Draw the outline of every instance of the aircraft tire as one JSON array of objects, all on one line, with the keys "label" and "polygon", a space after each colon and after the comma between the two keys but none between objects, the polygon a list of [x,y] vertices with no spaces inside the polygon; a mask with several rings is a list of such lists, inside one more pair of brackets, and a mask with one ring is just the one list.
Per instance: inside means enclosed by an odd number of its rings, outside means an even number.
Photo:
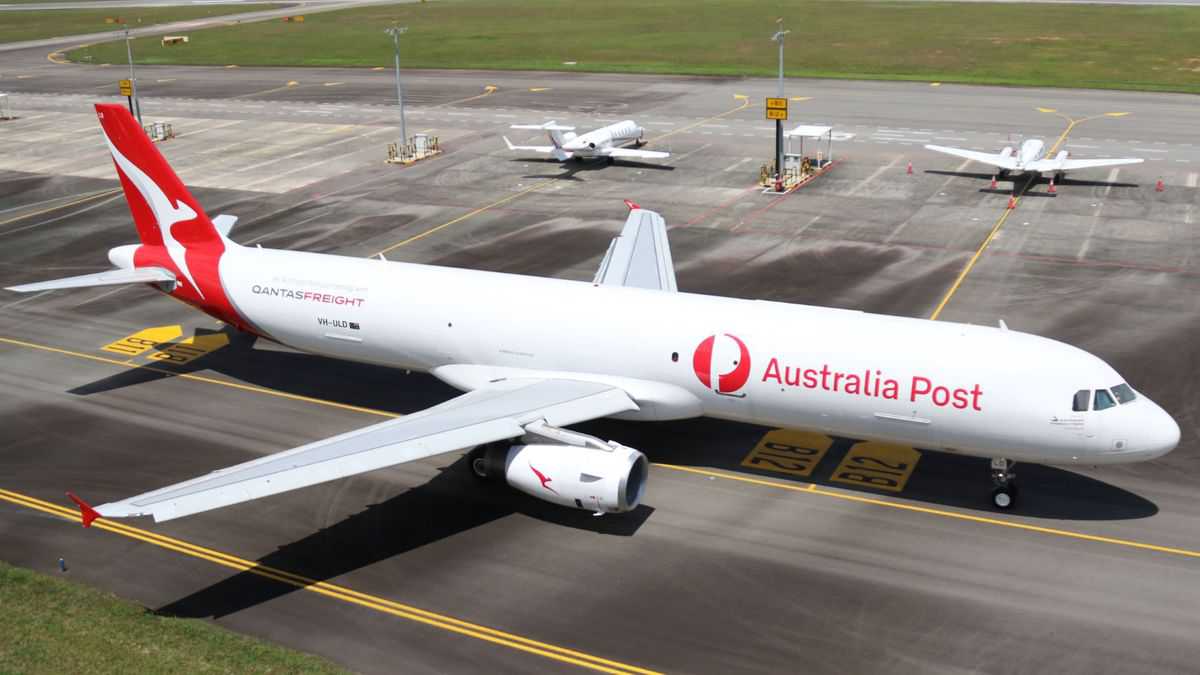
[{"label": "aircraft tire", "polygon": [[995,488],[992,493],[992,501],[993,505],[1002,510],[1006,510],[1010,509],[1015,505],[1017,498],[1017,490],[1015,485],[1011,484]]}]

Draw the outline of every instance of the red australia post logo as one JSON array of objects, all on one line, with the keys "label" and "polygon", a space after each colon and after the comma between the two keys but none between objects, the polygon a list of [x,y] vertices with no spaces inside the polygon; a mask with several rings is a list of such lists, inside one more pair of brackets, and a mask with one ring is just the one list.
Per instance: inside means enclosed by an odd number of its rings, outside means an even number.
[{"label": "red australia post logo", "polygon": [[693,358],[694,372],[701,383],[718,393],[725,394],[733,394],[739,391],[749,380],[751,369],[751,357],[748,349],[741,339],[731,334],[725,333],[718,335],[711,335],[701,341],[695,350]]}]

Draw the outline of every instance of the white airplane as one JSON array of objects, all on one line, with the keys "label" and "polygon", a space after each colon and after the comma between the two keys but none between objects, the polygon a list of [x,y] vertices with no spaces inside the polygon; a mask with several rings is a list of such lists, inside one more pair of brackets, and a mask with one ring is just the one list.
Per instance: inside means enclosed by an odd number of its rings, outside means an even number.
[{"label": "white airplane", "polygon": [[[773,302],[678,293],[663,218],[630,202],[628,218],[591,283],[237,245],[228,236],[234,216],[208,217],[124,107],[98,103],[96,109],[141,241],[109,250],[112,271],[13,287],[19,292],[121,284],[147,284],[245,332],[310,353],[427,372],[465,393],[440,405],[93,508],[73,494],[87,526],[97,517],[153,516],[159,522],[470,447],[470,470],[552,503],[602,513],[624,513],[639,506],[648,478],[648,459],[637,449],[565,428],[575,423],[609,416],[632,420],[672,420],[706,416],[993,458],[994,505],[1007,509],[1016,497],[1013,460],[1089,466],[1156,459],[1176,447],[1181,433],[1173,418],[1096,356],[1063,343],[1012,330]],[[537,316],[536,328],[514,317]]]},{"label": "white airplane", "polygon": [[1051,173],[1060,181],[1066,172],[1081,169],[1142,163],[1145,159],[1137,158],[1103,159],[1069,159],[1069,152],[1065,150],[1059,152],[1052,158],[1045,157],[1045,143],[1039,139],[1029,139],[1022,142],[1017,152],[1011,147],[1006,147],[998,154],[927,144],[925,148],[933,151],[979,162],[1000,168],[1002,177],[1011,172],[1023,172],[1043,174]]},{"label": "white airplane", "polygon": [[669,157],[671,153],[630,148],[619,146],[631,142],[639,146],[643,143],[644,129],[631,120],[625,120],[579,135],[574,134],[575,127],[559,125],[553,121],[538,125],[510,125],[514,129],[545,130],[552,146],[515,146],[505,135],[504,140],[509,150],[517,150],[546,153],[562,162],[572,158],[581,161],[588,158],[605,157],[612,164],[617,158],[660,159]]}]

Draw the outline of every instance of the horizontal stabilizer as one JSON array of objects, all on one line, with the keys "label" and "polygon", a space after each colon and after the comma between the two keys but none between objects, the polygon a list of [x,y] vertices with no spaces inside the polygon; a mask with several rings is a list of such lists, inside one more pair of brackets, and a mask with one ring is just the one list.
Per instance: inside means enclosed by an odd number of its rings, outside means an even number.
[{"label": "horizontal stabilizer", "polygon": [[1051,171],[1065,171],[1136,164],[1144,162],[1143,158],[1085,159],[1074,159],[1064,158],[1060,160],[1039,160],[1028,165],[1030,170]]},{"label": "horizontal stabilizer", "polygon": [[212,219],[212,222],[214,226],[223,237],[227,237],[229,233],[238,220],[238,217],[233,215],[221,214]]},{"label": "horizontal stabilizer", "polygon": [[576,127],[572,126],[558,125],[556,122],[553,121],[542,124],[528,125],[511,125],[510,128],[515,129],[537,130],[556,131],[574,131]]},{"label": "horizontal stabilizer", "polygon": [[925,148],[937,152],[975,161],[1008,170],[1017,169],[1017,161],[1015,157],[1001,153],[988,153],[956,148],[926,144]]},{"label": "horizontal stabilizer", "polygon": [[19,292],[36,292],[61,289],[106,286],[142,283],[176,283],[176,276],[168,270],[158,267],[144,267],[135,269],[119,269],[103,272],[8,287],[7,290]]}]

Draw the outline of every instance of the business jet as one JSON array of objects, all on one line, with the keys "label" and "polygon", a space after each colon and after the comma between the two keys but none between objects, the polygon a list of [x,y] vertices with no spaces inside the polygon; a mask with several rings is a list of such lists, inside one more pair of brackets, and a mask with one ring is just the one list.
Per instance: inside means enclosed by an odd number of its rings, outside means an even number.
[{"label": "business jet", "polygon": [[[96,104],[96,111],[141,242],[109,250],[110,271],[13,287],[20,292],[125,284],[148,285],[247,333],[303,351],[429,373],[465,393],[432,408],[314,442],[95,508],[72,494],[88,527],[96,518],[148,516],[164,521],[470,447],[469,469],[550,503],[599,513],[625,513],[639,506],[647,486],[648,460],[640,450],[567,428],[592,419],[673,420],[706,416],[770,426],[804,428],[855,439],[870,439],[990,458],[995,506],[1010,508],[1016,496],[1014,461],[1090,465],[1142,461],[1162,456],[1177,446],[1181,430],[1168,413],[1134,389],[1104,360],[1070,345],[1018,331],[810,306],[679,293],[662,216],[631,202],[623,230],[611,243],[591,283],[244,246],[229,239],[235,216],[209,217],[127,111],[117,104]],[[537,315],[537,327],[514,318]]]},{"label": "business jet", "polygon": [[505,135],[504,140],[510,151],[528,151],[548,154],[561,162],[573,158],[579,161],[597,157],[606,158],[611,165],[617,158],[638,159],[660,159],[669,157],[670,153],[659,151],[650,151],[620,146],[631,142],[639,146],[643,144],[644,129],[631,120],[625,120],[579,135],[574,134],[575,127],[559,125],[553,121],[538,125],[510,125],[514,129],[545,130],[552,144],[548,146],[515,146]]},{"label": "business jet", "polygon": [[987,153],[964,149],[926,144],[925,148],[937,152],[975,161],[1000,168],[999,177],[1004,180],[1011,173],[1053,174],[1055,180],[1061,181],[1068,171],[1092,168],[1135,164],[1144,162],[1143,158],[1089,159],[1070,159],[1068,150],[1059,151],[1054,157],[1047,157],[1044,141],[1037,139],[1026,139],[1021,144],[1015,153],[1013,147],[1006,147],[998,153]]}]

